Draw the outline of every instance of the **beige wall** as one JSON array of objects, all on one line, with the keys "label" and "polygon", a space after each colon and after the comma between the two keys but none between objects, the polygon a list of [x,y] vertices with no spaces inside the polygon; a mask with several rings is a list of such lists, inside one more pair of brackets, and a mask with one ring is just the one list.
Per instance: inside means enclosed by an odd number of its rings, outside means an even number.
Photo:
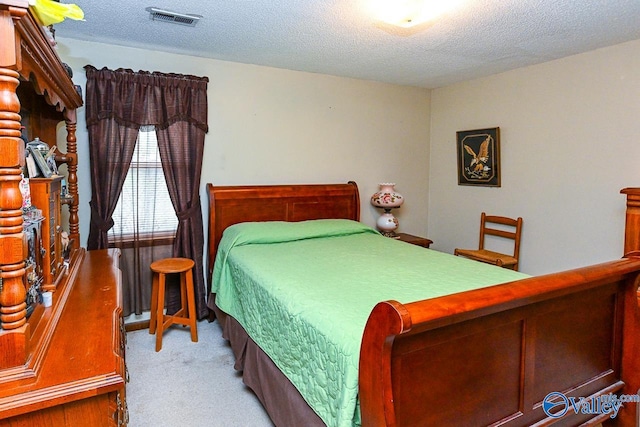
[{"label": "beige wall", "polygon": [[[619,258],[622,254],[625,199],[618,191],[625,186],[640,186],[640,72],[640,40],[435,90],[432,94],[431,117],[430,190],[428,231],[436,249],[452,252],[455,247],[471,247],[477,245],[480,211],[524,217],[521,271],[532,274],[541,274]],[[498,126],[501,130],[502,188],[458,186],[455,146],[456,131]]]},{"label": "beige wall", "polygon": [[[346,182],[354,179],[359,185],[362,203],[361,221],[373,225],[379,213],[370,206],[368,200],[379,182],[395,182],[407,201],[398,214],[403,231],[425,234],[427,222],[430,94],[429,90],[350,79],[127,48],[104,44],[59,38],[58,54],[74,69],[74,82],[84,87],[86,81],[83,66],[90,64],[97,68],[125,68],[208,76],[209,130],[206,140],[202,185],[203,205],[207,203],[204,187],[209,181],[218,185]],[[81,235],[84,243],[88,235],[90,191],[88,141],[83,107],[78,113],[78,138]]]},{"label": "beige wall", "polygon": [[[640,186],[638,163],[640,148],[636,132],[640,108],[640,40],[439,89],[428,90],[162,53],[60,38],[59,54],[75,71],[74,81],[84,86],[84,64],[209,76],[209,126],[202,183],[211,182],[221,185],[248,184],[344,182],[352,179],[360,183],[363,222],[373,224],[378,214],[368,203],[368,196],[375,191],[377,182],[394,181],[408,201],[398,212],[402,231],[426,235],[435,241],[434,248],[447,252],[476,245],[480,211],[525,217],[521,270],[531,274],[541,274],[621,257],[624,220],[624,198],[618,191],[625,186]],[[458,187],[456,178],[455,131],[500,126],[501,132],[502,188]],[[84,240],[88,233],[90,189],[88,147],[83,108],[79,112],[78,140],[80,153],[81,231]]]}]

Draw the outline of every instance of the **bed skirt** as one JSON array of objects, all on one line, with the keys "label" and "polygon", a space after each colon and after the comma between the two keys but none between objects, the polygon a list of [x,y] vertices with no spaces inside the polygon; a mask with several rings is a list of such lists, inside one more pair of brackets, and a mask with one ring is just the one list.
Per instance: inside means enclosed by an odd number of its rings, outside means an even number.
[{"label": "bed skirt", "polygon": [[219,309],[214,302],[214,295],[210,295],[208,305],[213,311],[222,328],[222,336],[229,342],[235,357],[235,363],[234,368],[242,373],[243,382],[254,392],[276,426],[281,427],[295,426],[322,427],[326,425],[306,402],[300,393],[259,346],[251,339],[236,319]]}]

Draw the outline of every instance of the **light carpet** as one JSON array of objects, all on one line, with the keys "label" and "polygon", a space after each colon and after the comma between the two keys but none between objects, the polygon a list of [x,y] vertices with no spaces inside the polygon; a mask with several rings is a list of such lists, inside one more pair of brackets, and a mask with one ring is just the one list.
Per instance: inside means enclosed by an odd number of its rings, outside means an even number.
[{"label": "light carpet", "polygon": [[173,326],[164,332],[161,352],[155,352],[155,335],[150,335],[147,329],[129,332],[127,336],[126,361],[130,377],[126,392],[129,412],[129,427],[147,427],[182,426],[267,427],[273,425],[257,398],[249,388],[242,383],[241,374],[233,369],[234,360],[230,345],[222,338],[219,323],[202,321],[198,323],[198,343],[191,343],[189,328]]}]

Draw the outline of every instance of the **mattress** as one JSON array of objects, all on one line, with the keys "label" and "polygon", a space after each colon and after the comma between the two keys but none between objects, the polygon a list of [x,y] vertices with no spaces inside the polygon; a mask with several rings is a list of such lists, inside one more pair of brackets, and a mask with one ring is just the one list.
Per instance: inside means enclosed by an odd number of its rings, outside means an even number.
[{"label": "mattress", "polygon": [[358,367],[361,339],[368,316],[375,304],[385,300],[395,300],[404,303],[460,292],[523,278],[524,274],[419,247],[383,237],[375,230],[358,222],[346,220],[315,220],[300,222],[269,222],[237,224],[226,229],[219,246],[214,269],[212,292],[216,294],[216,304],[225,312],[234,317],[298,390],[309,405],[328,426],[360,426],[360,412],[358,406]]}]

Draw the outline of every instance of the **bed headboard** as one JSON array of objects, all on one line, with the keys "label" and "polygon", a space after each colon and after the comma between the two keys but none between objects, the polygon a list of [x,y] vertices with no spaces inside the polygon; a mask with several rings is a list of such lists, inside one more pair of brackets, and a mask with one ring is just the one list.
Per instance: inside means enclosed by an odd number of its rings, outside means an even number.
[{"label": "bed headboard", "polygon": [[345,184],[274,185],[250,186],[215,186],[209,183],[207,187],[209,198],[209,233],[208,256],[208,278],[212,274],[217,248],[223,232],[229,226],[240,222],[261,221],[300,221],[314,219],[350,219],[358,221],[360,214],[360,202],[357,184],[351,181]]}]

